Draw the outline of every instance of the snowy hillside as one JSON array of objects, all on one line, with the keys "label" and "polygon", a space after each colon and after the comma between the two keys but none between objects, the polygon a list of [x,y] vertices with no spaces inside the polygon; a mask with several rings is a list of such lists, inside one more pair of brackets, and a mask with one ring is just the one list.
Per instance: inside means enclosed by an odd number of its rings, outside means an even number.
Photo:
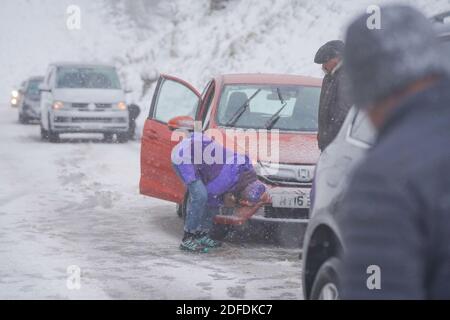
[{"label": "snowy hillside", "polygon": [[[214,74],[237,72],[267,72],[294,73],[321,76],[320,68],[312,63],[312,57],[319,46],[329,39],[342,38],[345,26],[353,15],[366,9],[369,4],[390,2],[369,0],[351,1],[325,0],[320,1],[308,0],[238,0],[221,1],[226,4],[222,9],[211,5],[212,0],[185,1],[137,0],[133,1],[107,0],[96,2],[86,0],[62,1],[4,0],[0,14],[0,75],[0,101],[8,101],[9,91],[28,75],[43,74],[48,63],[57,60],[72,60],[112,62],[119,67],[126,85],[133,88],[134,92],[130,99],[148,109],[152,86],[159,72],[171,73],[182,77],[200,87]],[[450,7],[448,0],[412,0],[408,2],[421,8],[429,14],[437,13]],[[69,31],[66,26],[66,9],[69,4],[77,4],[81,10],[81,30]]]}]

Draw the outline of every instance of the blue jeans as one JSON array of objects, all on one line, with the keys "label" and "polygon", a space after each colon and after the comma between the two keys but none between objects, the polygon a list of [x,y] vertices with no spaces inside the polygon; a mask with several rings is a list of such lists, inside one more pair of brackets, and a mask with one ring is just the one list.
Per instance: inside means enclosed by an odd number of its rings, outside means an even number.
[{"label": "blue jeans", "polygon": [[207,203],[208,197],[207,190],[204,184],[201,180],[196,180],[187,186],[189,194],[188,195],[184,231],[191,233],[202,232],[209,233],[212,228],[213,224],[214,217],[218,214],[218,208],[208,207]]},{"label": "blue jeans", "polygon": [[[193,233],[200,232],[209,233],[212,228],[214,218],[219,212],[219,208],[209,207],[207,206],[208,195],[207,190],[203,182],[199,179],[187,185],[188,192],[188,196],[184,229],[185,232]],[[181,178],[180,174],[177,167],[173,166],[176,173]]]}]

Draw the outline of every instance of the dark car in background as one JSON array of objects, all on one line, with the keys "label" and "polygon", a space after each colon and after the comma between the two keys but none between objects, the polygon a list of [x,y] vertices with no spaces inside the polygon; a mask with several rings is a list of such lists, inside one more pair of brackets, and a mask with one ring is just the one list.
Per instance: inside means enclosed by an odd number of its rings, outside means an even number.
[{"label": "dark car in background", "polygon": [[39,88],[40,85],[43,81],[44,77],[31,77],[22,83],[21,87],[18,92],[20,99],[17,104],[18,110],[18,118],[20,123],[25,124],[31,121],[36,121],[40,120],[40,104],[41,96]]},{"label": "dark car in background", "polygon": [[[336,223],[335,214],[342,203],[342,198],[351,178],[352,173],[358,164],[363,160],[364,156],[375,140],[375,131],[366,114],[354,107],[349,113],[337,137],[321,155],[316,168],[315,179],[313,185],[313,195],[311,200],[310,221],[305,234],[302,255],[301,254],[303,269],[302,275],[304,299],[321,299],[330,300],[339,298],[339,282],[336,271],[337,267],[340,263],[339,252],[345,248],[345,244],[341,240],[340,231]],[[450,11],[431,18],[436,22],[437,34],[446,56],[450,51]]]}]

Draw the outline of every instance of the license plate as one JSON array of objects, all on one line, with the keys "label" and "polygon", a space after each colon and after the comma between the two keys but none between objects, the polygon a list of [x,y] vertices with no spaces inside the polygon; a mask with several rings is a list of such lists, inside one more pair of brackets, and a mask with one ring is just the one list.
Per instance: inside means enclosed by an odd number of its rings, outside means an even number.
[{"label": "license plate", "polygon": [[310,199],[309,194],[301,192],[280,193],[271,193],[272,205],[275,208],[310,208]]}]

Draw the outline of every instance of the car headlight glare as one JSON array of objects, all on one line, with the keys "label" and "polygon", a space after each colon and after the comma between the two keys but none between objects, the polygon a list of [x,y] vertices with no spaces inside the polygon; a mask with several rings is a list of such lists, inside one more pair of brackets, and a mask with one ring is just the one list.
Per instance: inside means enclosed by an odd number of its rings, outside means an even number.
[{"label": "car headlight glare", "polygon": [[119,102],[117,105],[117,107],[118,109],[123,111],[126,110],[127,110],[127,106],[125,102]]},{"label": "car headlight glare", "polygon": [[55,110],[59,110],[64,108],[64,103],[60,101],[57,101],[53,103],[52,108]]}]

